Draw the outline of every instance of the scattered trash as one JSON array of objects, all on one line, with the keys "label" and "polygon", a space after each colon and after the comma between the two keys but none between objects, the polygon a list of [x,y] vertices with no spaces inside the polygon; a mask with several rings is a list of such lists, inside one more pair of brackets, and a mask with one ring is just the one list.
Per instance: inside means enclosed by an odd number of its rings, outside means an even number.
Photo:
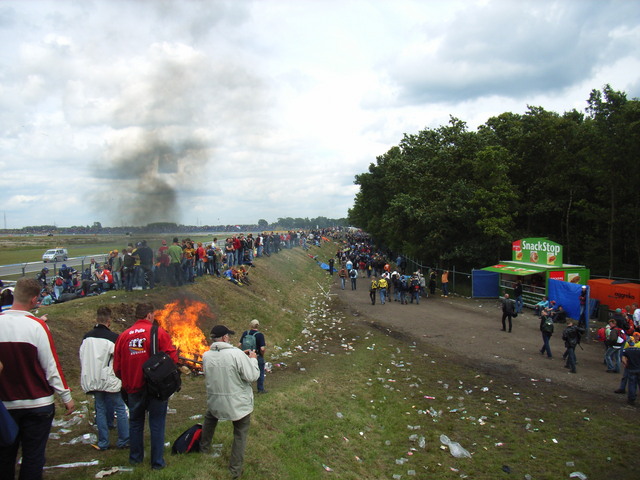
[{"label": "scattered trash", "polygon": [[90,460],[92,461],[84,462],[80,462],[63,464],[51,466],[44,466],[43,469],[66,468],[72,468],[90,466],[94,466],[99,464],[99,460]]},{"label": "scattered trash", "polygon": [[323,469],[328,472],[333,472],[333,469],[332,469],[328,466],[324,464],[322,464]]},{"label": "scattered trash", "polygon": [[61,443],[61,445],[65,445],[86,444],[93,444],[97,443],[97,435],[93,433],[88,433],[74,438],[68,442]]},{"label": "scattered trash", "polygon": [[337,412],[336,414],[337,418],[341,419],[345,417],[344,416],[341,412]]},{"label": "scattered trash", "polygon": [[190,419],[195,420],[203,417],[203,415],[201,414],[197,414],[195,415],[191,415],[193,416],[189,417]]},{"label": "scattered trash", "polygon": [[577,478],[580,480],[587,480],[588,477],[583,473],[578,471],[574,472],[573,472],[568,476],[571,478]]},{"label": "scattered trash", "polygon": [[505,465],[504,466],[503,464],[502,469],[505,473],[509,473],[510,475],[511,471],[511,470],[509,466]]},{"label": "scattered trash", "polygon": [[95,474],[95,478],[96,478],[100,479],[118,472],[132,472],[133,468],[131,467],[115,466],[111,468],[106,470],[103,470]]},{"label": "scattered trash", "polygon": [[404,458],[399,458],[401,459],[396,459],[395,462],[398,465],[402,465],[408,462],[408,459]]},{"label": "scattered trash", "polygon": [[77,425],[81,423],[83,419],[83,415],[75,415],[70,418],[71,419],[66,420],[60,419],[55,419],[52,423],[52,427],[61,427],[66,428]]},{"label": "scattered trash", "polygon": [[471,458],[471,454],[465,449],[457,442],[452,442],[446,435],[442,434],[440,438],[441,443],[449,448],[450,453],[457,458]]},{"label": "scattered trash", "polygon": [[221,457],[222,455],[223,444],[212,444],[210,447],[210,452],[209,456],[214,458]]}]

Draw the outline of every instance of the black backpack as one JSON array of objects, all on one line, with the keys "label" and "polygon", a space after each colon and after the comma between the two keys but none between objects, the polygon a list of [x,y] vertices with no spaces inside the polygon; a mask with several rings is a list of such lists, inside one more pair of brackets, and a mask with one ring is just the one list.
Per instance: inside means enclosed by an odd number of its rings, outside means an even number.
[{"label": "black backpack", "polygon": [[167,353],[162,351],[158,353],[158,324],[154,323],[151,330],[151,343],[152,351],[150,357],[142,366],[148,396],[164,401],[168,399],[172,394],[180,390],[181,386],[181,380],[180,373],[175,363]]},{"label": "black backpack", "polygon": [[195,424],[182,433],[174,442],[171,450],[173,454],[191,453],[200,451],[200,439],[202,431],[202,424]]}]

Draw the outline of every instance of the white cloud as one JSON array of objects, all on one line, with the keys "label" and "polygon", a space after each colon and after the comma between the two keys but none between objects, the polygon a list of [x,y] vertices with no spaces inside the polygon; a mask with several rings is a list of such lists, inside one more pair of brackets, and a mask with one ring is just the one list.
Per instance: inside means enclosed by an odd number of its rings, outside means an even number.
[{"label": "white cloud", "polygon": [[308,2],[290,0],[201,2],[196,0],[147,2],[97,0],[80,2],[6,0],[0,4],[0,41],[3,45],[0,72],[0,180],[9,228],[55,221],[60,225],[103,223],[107,225],[162,220],[186,223],[251,223],[283,217],[344,217],[357,191],[353,179],[406,134],[445,124],[453,114],[474,128],[491,116],[507,111],[524,112],[529,104],[557,111],[583,109],[590,90],[608,83],[636,98],[640,93],[640,20],[637,1],[553,0],[451,2],[402,0],[392,2],[359,0]]}]

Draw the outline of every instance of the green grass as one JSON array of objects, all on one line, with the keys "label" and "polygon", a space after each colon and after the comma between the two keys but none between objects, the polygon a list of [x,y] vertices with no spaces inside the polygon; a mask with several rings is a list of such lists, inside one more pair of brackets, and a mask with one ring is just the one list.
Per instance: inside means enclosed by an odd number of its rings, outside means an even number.
[{"label": "green grass", "polygon": [[[555,385],[486,373],[433,347],[386,335],[361,317],[352,317],[324,293],[329,286],[328,275],[299,248],[258,260],[251,271],[252,285],[240,288],[220,279],[206,278],[184,290],[161,288],[152,292],[114,293],[49,307],[47,311],[60,358],[77,402],[88,400],[79,388],[77,352],[83,334],[92,327],[94,313],[98,305],[109,304],[124,321],[113,327],[119,332],[130,319],[132,305],[143,298],[162,304],[185,292],[210,304],[218,323],[224,323],[238,332],[244,330],[251,318],[259,318],[268,343],[268,359],[275,366],[266,379],[267,395],[257,396],[245,461],[245,478],[290,480],[327,478],[354,479],[408,478],[473,479],[523,478],[527,473],[535,479],[567,478],[572,471],[583,471],[590,479],[635,477],[627,463],[636,454],[634,417],[637,412],[601,403],[602,399]],[[121,479],[205,479],[229,477],[226,469],[232,438],[232,425],[227,422],[220,424],[213,441],[224,445],[220,459],[198,455],[166,456],[168,467],[159,473],[146,466],[136,467],[134,472],[117,474]],[[49,471],[46,478],[66,479],[92,478],[97,471],[116,465],[127,465],[128,451],[97,452],[88,446],[69,446],[53,440],[48,445],[48,465],[100,459],[101,466]],[[167,417],[166,441],[172,441],[204,412],[205,404],[203,377],[193,376],[184,379],[183,389],[170,400],[169,407],[177,411]],[[472,458],[456,459],[440,445],[442,433],[472,453]],[[67,439],[95,430],[89,425],[92,403],[86,403],[87,413],[84,422],[62,438]],[[324,260],[335,252],[335,244],[309,250]],[[425,437],[426,448],[419,447],[418,438]],[[510,467],[510,477],[502,468]],[[207,332],[211,325],[200,326]]]}]

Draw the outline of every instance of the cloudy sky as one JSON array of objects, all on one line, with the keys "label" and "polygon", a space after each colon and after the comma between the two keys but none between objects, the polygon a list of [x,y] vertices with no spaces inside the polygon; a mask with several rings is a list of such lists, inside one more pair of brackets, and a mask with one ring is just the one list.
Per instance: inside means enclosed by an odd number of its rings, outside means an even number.
[{"label": "cloudy sky", "polygon": [[431,0],[231,0],[227,1],[0,0],[0,183],[6,228],[46,224],[62,226],[87,225],[97,221],[114,226],[170,221],[186,224],[242,224],[287,217],[345,217],[357,190],[353,178],[409,133],[446,124],[451,114],[474,128],[501,112],[523,113],[529,104],[561,113],[574,108],[583,111],[590,91],[608,84],[632,98],[640,96],[640,0],[562,0],[441,1]]}]

